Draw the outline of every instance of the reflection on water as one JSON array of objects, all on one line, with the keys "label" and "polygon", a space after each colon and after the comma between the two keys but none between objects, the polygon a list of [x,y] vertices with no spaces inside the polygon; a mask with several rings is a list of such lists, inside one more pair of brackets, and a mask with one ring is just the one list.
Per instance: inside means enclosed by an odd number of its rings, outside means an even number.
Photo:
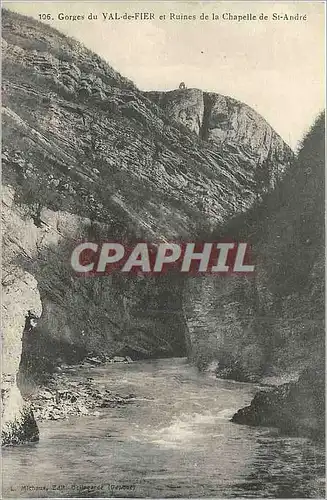
[{"label": "reflection on water", "polygon": [[324,449],[314,445],[306,439],[281,437],[275,429],[257,429],[230,423],[229,419],[236,410],[249,403],[255,390],[253,385],[215,379],[207,374],[200,374],[182,358],[151,361],[142,361],[131,364],[111,364],[105,367],[84,369],[72,377],[93,377],[100,384],[118,393],[136,395],[135,403],[120,408],[106,409],[97,417],[76,417],[66,421],[40,422],[41,441],[37,444],[5,449],[3,455],[4,497],[146,497],[169,498],[175,497],[276,498],[324,498]]}]

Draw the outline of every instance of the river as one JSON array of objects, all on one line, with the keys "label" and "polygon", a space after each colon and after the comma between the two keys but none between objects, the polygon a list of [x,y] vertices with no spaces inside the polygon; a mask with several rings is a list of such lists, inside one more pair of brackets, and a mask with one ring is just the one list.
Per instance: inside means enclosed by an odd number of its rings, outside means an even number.
[{"label": "river", "polygon": [[81,369],[79,377],[92,377],[99,383],[120,394],[135,394],[135,403],[116,408],[106,408],[97,416],[74,417],[67,420],[39,422],[40,443],[3,449],[3,496],[7,498],[78,497],[113,497],[200,498],[324,498],[324,449],[305,439],[280,436],[276,429],[256,428],[232,424],[229,420],[235,411],[249,403],[257,387],[249,384],[217,379],[207,373],[200,373],[183,358],[136,361],[129,364],[117,363],[90,369]]}]

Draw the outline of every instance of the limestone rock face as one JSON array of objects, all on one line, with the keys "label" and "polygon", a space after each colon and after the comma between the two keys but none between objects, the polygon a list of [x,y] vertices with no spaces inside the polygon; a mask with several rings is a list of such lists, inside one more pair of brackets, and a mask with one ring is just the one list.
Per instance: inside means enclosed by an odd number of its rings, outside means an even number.
[{"label": "limestone rock face", "polygon": [[198,89],[179,89],[177,90],[164,93],[158,92],[149,92],[145,93],[148,97],[161,107],[171,119],[179,122],[186,126],[189,130],[194,131],[198,136],[201,133],[204,116],[204,92]]},{"label": "limestone rock face", "polygon": [[37,318],[41,317],[42,307],[36,279],[29,273],[22,269],[18,261],[22,251],[29,252],[34,249],[33,234],[28,231],[34,226],[26,227],[17,212],[13,200],[13,190],[3,186],[2,228],[4,232],[3,245],[4,250],[3,257],[2,300],[2,309],[1,314],[2,322],[2,444],[14,444],[38,439],[38,430],[32,413],[27,404],[25,404],[17,385],[17,377],[21,359],[23,334],[28,311]]},{"label": "limestone rock face", "polygon": [[22,346],[22,337],[25,325],[25,319],[29,311],[37,317],[41,315],[42,308],[35,278],[29,274],[20,270],[16,265],[6,269],[2,294],[2,418],[2,443],[6,445],[38,440],[38,429],[32,411],[24,402],[17,384],[16,379],[21,358]]},{"label": "limestone rock face", "polygon": [[145,93],[148,97],[165,111],[171,119],[181,123],[200,137],[214,146],[231,146],[237,149],[241,146],[242,150],[247,152],[248,156],[254,156],[261,167],[257,172],[259,181],[263,184],[267,183],[266,170],[268,164],[274,169],[265,188],[274,187],[279,176],[280,165],[284,164],[289,157],[289,148],[281,138],[262,117],[249,106],[230,97],[214,93],[210,93],[195,89],[180,89],[167,92],[157,92],[153,91]]},{"label": "limestone rock face", "polygon": [[[4,87],[3,104],[5,181],[15,187],[18,197],[23,198],[37,212],[38,206],[58,209],[112,225],[131,225],[151,237],[189,237],[197,232],[226,222],[232,216],[247,209],[281,178],[293,158],[291,150],[262,118],[256,117],[262,129],[264,122],[270,136],[277,137],[275,142],[266,140],[264,146],[269,152],[264,155],[256,143],[243,132],[238,136],[231,130],[235,142],[203,140],[207,109],[206,94],[196,89],[184,89],[162,96],[168,106],[159,106],[149,98],[153,94],[142,93],[97,56],[50,27],[4,10],[3,21],[3,83]],[[234,130],[240,125],[232,113],[229,117],[230,128]],[[17,137],[12,145],[12,136]],[[247,121],[242,126],[245,130]]]}]

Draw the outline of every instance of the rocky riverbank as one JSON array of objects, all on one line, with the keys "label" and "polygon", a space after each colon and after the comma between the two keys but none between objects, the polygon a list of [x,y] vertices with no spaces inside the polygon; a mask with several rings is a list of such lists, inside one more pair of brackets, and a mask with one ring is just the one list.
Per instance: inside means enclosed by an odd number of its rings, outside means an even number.
[{"label": "rocky riverbank", "polygon": [[276,387],[268,388],[257,393],[249,406],[241,409],[232,417],[231,422],[253,426],[266,426],[279,428],[283,434],[306,436],[316,440],[320,440],[324,439],[325,426],[325,405],[324,392],[325,382],[324,367],[317,369],[307,369],[300,376],[298,381],[286,383]]},{"label": "rocky riverbank", "polygon": [[[92,415],[96,416],[100,415],[101,409],[117,407],[132,403],[134,399],[134,394],[130,394],[122,395],[114,393],[106,388],[103,384],[99,385],[92,376],[92,369],[104,363],[99,358],[93,357],[91,358],[86,358],[84,362],[78,365],[74,365],[70,366],[64,365],[58,369],[57,373],[53,374],[46,385],[40,386],[29,398],[31,408],[37,421],[46,420],[55,420],[66,419],[72,416]],[[107,363],[118,362],[132,362],[131,358],[117,357],[107,360]],[[81,374],[81,369],[88,374],[83,377]]]}]

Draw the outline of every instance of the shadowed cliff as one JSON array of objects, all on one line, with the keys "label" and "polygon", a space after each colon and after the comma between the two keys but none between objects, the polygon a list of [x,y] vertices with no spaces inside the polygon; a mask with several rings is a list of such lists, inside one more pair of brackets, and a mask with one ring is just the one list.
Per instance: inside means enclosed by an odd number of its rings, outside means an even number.
[{"label": "shadowed cliff", "polygon": [[[225,227],[214,232],[213,238],[230,237],[237,241],[248,241],[252,247],[252,257],[257,269],[253,277],[228,277],[219,280],[215,279],[188,280],[189,286],[198,289],[198,293],[186,293],[186,298],[191,296],[190,314],[194,310],[193,297],[207,297],[208,301],[199,298],[199,308],[194,316],[194,336],[198,339],[204,338],[204,345],[203,362],[207,363],[206,357],[215,356],[218,351],[220,359],[226,356],[228,366],[230,353],[244,377],[247,371],[261,373],[288,369],[291,373],[293,366],[299,366],[300,359],[306,366],[321,351],[323,326],[323,280],[324,268],[322,260],[324,241],[324,116],[320,116],[304,140],[294,163],[276,189],[246,213],[233,218]],[[214,337],[213,344],[206,337],[210,331]],[[216,345],[216,352],[212,352],[212,345]],[[200,358],[200,351],[195,350]]]},{"label": "shadowed cliff", "polygon": [[322,113],[303,140],[294,163],[283,180],[272,193],[267,195],[262,203],[242,215],[235,218],[218,235],[251,242],[256,271],[253,277],[234,277],[217,280],[212,279],[188,280],[184,304],[191,340],[193,359],[202,369],[214,362],[218,376],[241,380],[276,379],[293,381],[274,390],[271,394],[259,393],[250,407],[240,411],[234,418],[235,422],[253,425],[267,425],[281,427],[284,431],[321,437],[324,430],[325,345],[324,302],[324,183],[325,161],[325,118]]}]

